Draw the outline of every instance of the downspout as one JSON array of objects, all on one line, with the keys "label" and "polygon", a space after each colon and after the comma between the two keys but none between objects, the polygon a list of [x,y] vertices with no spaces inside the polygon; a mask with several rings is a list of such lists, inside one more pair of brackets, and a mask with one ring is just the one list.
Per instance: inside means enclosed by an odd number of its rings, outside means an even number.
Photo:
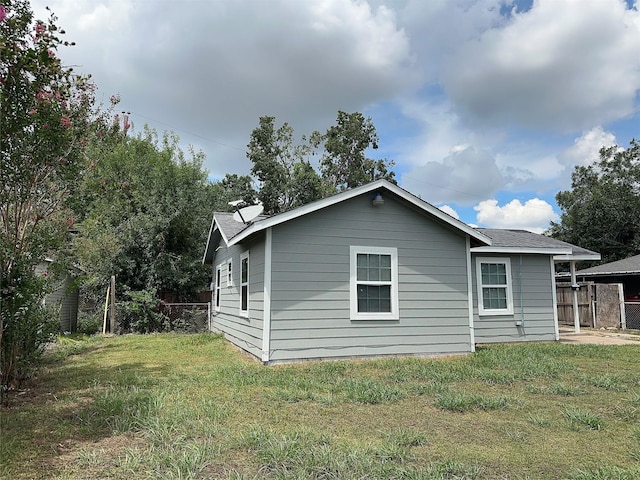
[{"label": "downspout", "polygon": [[466,236],[467,269],[467,277],[468,299],[468,313],[469,319],[470,341],[470,351],[475,353],[475,336],[474,325],[473,302],[472,279],[471,249],[470,236]]},{"label": "downspout", "polygon": [[267,363],[270,361],[270,347],[271,313],[271,288],[272,266],[272,228],[266,228],[265,245],[264,281],[263,294],[263,321],[262,358],[261,356],[262,362]]},{"label": "downspout", "polygon": [[520,303],[521,317],[520,322],[517,322],[517,326],[524,327],[525,323],[524,311],[523,296],[523,286],[522,275],[523,261],[523,257],[521,254],[519,257],[519,283]]}]

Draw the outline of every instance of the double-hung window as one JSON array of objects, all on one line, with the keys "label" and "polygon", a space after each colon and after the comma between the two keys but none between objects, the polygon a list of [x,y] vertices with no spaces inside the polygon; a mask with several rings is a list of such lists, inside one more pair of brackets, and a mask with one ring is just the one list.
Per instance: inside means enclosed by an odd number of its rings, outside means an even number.
[{"label": "double-hung window", "polygon": [[248,316],[249,296],[249,252],[247,251],[240,256],[240,307],[239,311],[240,315],[244,316]]},{"label": "double-hung window", "polygon": [[478,310],[480,315],[490,315],[513,314],[513,304],[510,260],[507,258],[477,258],[476,271],[477,275],[478,295]]},{"label": "double-hung window", "polygon": [[355,320],[395,320],[399,319],[398,294],[398,265],[396,248],[351,246],[350,251],[350,319]]},{"label": "double-hung window", "polygon": [[227,264],[227,270],[226,274],[227,278],[226,282],[228,287],[229,287],[233,286],[232,267],[232,261],[230,258]]},{"label": "double-hung window", "polygon": [[220,300],[221,290],[221,276],[222,264],[216,267],[215,275],[214,294],[215,298],[215,302],[214,306],[216,311],[220,311],[221,299]]}]

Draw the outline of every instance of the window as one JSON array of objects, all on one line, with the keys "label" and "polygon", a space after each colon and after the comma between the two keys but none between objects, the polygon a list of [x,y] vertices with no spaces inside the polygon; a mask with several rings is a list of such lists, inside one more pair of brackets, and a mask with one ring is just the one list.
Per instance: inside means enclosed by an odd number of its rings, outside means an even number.
[{"label": "window", "polygon": [[240,315],[248,316],[249,274],[249,252],[246,252],[241,255],[240,260],[241,267],[240,278]]},{"label": "window", "polygon": [[231,258],[228,262],[227,267],[227,286],[229,287],[233,286],[232,271],[232,262]]},{"label": "window", "polygon": [[499,314],[513,314],[513,308],[510,261],[508,258],[477,258],[478,307],[479,315]]},{"label": "window", "polygon": [[215,280],[214,291],[215,301],[214,305],[215,307],[215,311],[220,311],[220,307],[221,301],[220,297],[221,289],[221,275],[222,265],[218,265],[216,268]]},{"label": "window", "polygon": [[395,320],[399,319],[398,308],[398,280],[397,249],[393,248],[350,246],[350,289],[351,319],[355,320],[376,319],[388,319]]}]

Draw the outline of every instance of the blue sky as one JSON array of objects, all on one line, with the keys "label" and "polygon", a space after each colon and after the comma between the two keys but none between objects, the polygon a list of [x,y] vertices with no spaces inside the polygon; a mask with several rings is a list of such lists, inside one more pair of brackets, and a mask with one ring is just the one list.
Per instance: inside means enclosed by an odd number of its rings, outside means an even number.
[{"label": "blue sky", "polygon": [[335,121],[337,110],[359,111],[372,118],[380,138],[380,148],[371,155],[393,159],[399,185],[468,223],[492,228],[524,228],[539,232],[559,217],[554,194],[569,187],[573,167],[594,162],[602,145],[628,145],[631,138],[640,138],[640,17],[637,2],[618,0],[545,0],[521,2],[492,0],[189,0],[181,2],[134,0],[37,0],[32,3],[37,16],[44,17],[44,5],[50,6],[76,46],[60,52],[64,62],[92,75],[104,100],[119,92],[122,110],[129,111],[136,131],[146,124],[160,131],[175,130],[185,148],[189,145],[207,154],[206,166],[214,180],[228,173],[248,174],[251,166],[245,154],[249,136],[261,115],[274,115],[278,123],[288,122],[298,135],[325,130]]}]

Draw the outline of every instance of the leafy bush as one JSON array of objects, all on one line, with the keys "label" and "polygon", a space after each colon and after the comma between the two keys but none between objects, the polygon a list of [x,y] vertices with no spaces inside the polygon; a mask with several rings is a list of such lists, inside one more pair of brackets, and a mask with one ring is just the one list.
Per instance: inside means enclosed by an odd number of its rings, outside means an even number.
[{"label": "leafy bush", "polygon": [[102,320],[99,315],[82,312],[78,315],[77,328],[77,333],[85,335],[93,335],[100,332],[102,327]]},{"label": "leafy bush", "polygon": [[21,269],[15,268],[14,272],[18,279],[14,281],[6,281],[5,275],[0,276],[0,283],[3,287],[1,291],[0,304],[0,315],[3,319],[2,332],[2,346],[0,358],[0,398],[6,403],[8,393],[11,389],[19,387],[22,382],[32,376],[39,365],[46,344],[54,338],[54,334],[59,330],[59,318],[54,309],[43,304],[42,300],[47,290],[47,280],[30,269]]},{"label": "leafy bush", "polygon": [[125,296],[129,297],[130,301],[124,301],[118,302],[117,307],[118,311],[117,315],[119,323],[119,330],[124,332],[147,333],[169,331],[169,320],[167,316],[159,312],[160,301],[156,296],[156,292],[149,290],[142,290],[140,291],[131,291],[125,292]]}]

